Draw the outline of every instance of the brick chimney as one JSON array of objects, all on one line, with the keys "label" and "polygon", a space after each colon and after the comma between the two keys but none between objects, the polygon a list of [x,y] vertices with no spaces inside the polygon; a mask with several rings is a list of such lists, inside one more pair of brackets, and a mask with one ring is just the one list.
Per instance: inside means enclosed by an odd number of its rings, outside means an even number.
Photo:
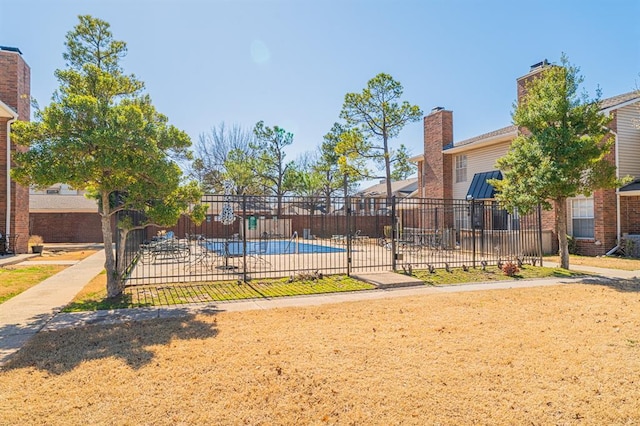
[{"label": "brick chimney", "polygon": [[453,143],[453,113],[441,107],[437,107],[432,109],[428,115],[424,117],[424,157],[422,169],[422,181],[421,196],[427,198],[451,199],[453,194],[452,189],[452,161],[450,156],[443,154],[443,148]]},{"label": "brick chimney", "polygon": [[527,74],[517,79],[517,97],[518,105],[521,101],[521,100],[525,95],[527,91],[526,85],[535,78],[539,77],[544,70],[552,66],[545,58],[544,60],[538,63],[531,65],[530,70]]},{"label": "brick chimney", "polygon": [[[7,124],[11,117],[0,117],[0,233],[18,237],[14,247],[16,252],[23,253],[27,251],[27,243],[29,235],[29,189],[11,181],[7,183]],[[30,121],[30,69],[24,60],[19,49],[10,47],[0,46],[0,100],[18,114],[18,120]],[[17,147],[11,142],[10,151],[15,152]],[[7,203],[7,195],[10,191],[10,204]],[[7,228],[7,215],[9,219]]]}]

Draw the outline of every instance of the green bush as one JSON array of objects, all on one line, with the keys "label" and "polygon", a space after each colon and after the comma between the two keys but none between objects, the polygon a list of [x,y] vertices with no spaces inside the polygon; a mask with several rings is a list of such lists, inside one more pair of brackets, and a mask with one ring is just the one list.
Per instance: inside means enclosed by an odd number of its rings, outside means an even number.
[{"label": "green bush", "polygon": [[573,236],[567,235],[568,249],[569,254],[577,254],[577,249],[578,249],[576,240]]}]

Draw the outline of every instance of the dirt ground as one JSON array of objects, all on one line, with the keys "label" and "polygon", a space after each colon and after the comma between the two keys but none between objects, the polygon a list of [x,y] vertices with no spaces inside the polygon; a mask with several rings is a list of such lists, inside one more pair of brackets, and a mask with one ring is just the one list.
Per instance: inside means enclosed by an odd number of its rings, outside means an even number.
[{"label": "dirt ground", "polygon": [[570,284],[547,287],[458,293],[265,311],[201,314],[193,317],[41,333],[0,372],[0,424],[119,424],[144,425],[171,424],[270,425],[329,424],[386,425],[390,424],[441,425],[479,424],[504,425],[525,424],[640,425],[640,285],[636,280],[606,284]]},{"label": "dirt ground", "polygon": [[75,260],[82,260],[97,252],[97,250],[92,249],[64,250],[58,249],[60,250],[46,250],[39,256],[32,257],[26,260],[36,262],[40,261]]}]

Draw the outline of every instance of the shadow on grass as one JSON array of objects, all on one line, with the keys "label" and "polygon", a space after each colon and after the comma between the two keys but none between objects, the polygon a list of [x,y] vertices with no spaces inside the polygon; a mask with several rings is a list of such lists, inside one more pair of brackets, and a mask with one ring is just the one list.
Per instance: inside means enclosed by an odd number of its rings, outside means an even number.
[{"label": "shadow on grass", "polygon": [[104,298],[88,299],[70,303],[64,308],[63,312],[95,311],[104,310],[149,307],[154,305],[151,303],[134,303],[131,294],[124,293],[114,298]]},{"label": "shadow on grass", "polygon": [[128,322],[109,325],[94,325],[38,333],[2,368],[5,370],[31,367],[58,375],[71,371],[85,361],[100,360],[114,357],[122,360],[133,369],[139,369],[153,361],[154,355],[153,346],[167,344],[176,339],[186,340],[215,338],[218,332],[215,319],[210,322],[198,320],[192,315]]},{"label": "shadow on grass", "polygon": [[551,275],[551,277],[562,278],[576,278],[589,277],[593,276],[593,274],[568,270],[557,268],[556,267]]},{"label": "shadow on grass", "polygon": [[640,292],[640,278],[635,277],[630,279],[626,278],[614,278],[599,276],[592,275],[583,279],[580,283],[583,284],[588,284],[595,285],[606,286],[621,292]]}]

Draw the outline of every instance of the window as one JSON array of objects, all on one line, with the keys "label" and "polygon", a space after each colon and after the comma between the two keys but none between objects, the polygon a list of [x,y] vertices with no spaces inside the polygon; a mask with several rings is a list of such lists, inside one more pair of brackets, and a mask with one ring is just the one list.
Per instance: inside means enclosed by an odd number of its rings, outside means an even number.
[{"label": "window", "polygon": [[457,155],[455,158],[455,183],[462,182],[467,182],[467,159],[466,155]]},{"label": "window", "polygon": [[573,230],[572,235],[577,238],[594,238],[594,207],[593,198],[580,198],[571,200],[572,230]]}]

